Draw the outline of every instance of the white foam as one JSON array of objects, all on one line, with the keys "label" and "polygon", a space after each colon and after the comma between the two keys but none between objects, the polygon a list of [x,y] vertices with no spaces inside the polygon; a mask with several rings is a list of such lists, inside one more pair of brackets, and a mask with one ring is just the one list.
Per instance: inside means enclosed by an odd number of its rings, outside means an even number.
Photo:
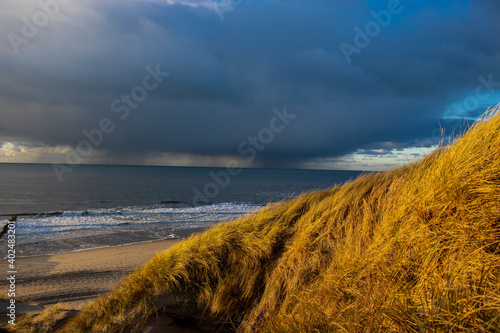
[{"label": "white foam", "polygon": [[182,208],[162,207],[128,207],[121,210],[109,209],[92,210],[77,212],[64,212],[53,214],[39,214],[35,217],[18,219],[16,230],[18,244],[24,244],[73,239],[92,236],[102,236],[108,234],[114,234],[122,232],[132,232],[158,230],[175,230],[210,227],[222,221],[233,220],[263,207],[252,203],[221,203],[204,206]]}]

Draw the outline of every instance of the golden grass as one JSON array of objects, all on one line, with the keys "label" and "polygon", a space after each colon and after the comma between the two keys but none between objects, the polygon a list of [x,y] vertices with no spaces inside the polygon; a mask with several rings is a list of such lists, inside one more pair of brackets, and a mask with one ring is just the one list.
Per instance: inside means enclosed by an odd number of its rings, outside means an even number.
[{"label": "golden grass", "polygon": [[364,175],[355,180],[327,191],[305,194],[294,200],[273,205],[260,212],[214,228],[159,254],[140,270],[131,275],[110,293],[85,307],[79,315],[64,326],[61,332],[109,332],[138,331],[160,312],[196,319],[201,324],[216,327],[219,331],[265,332],[500,332],[500,109],[489,114],[488,120],[477,123],[461,138],[416,163],[381,173]]}]

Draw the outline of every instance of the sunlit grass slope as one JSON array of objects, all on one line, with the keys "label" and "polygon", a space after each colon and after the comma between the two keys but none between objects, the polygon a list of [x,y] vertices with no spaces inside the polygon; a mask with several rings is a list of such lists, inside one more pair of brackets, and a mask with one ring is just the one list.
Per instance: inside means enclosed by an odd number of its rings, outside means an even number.
[{"label": "sunlit grass slope", "polygon": [[500,331],[500,119],[498,110],[489,120],[477,123],[463,137],[416,163],[382,173],[365,175],[344,185],[325,191],[303,195],[291,201],[273,205],[256,214],[219,226],[159,254],[143,268],[130,276],[112,292],[84,308],[80,315],[69,322],[61,330],[69,332],[112,332],[138,330],[162,312],[195,318],[202,325],[243,332],[355,332]]}]

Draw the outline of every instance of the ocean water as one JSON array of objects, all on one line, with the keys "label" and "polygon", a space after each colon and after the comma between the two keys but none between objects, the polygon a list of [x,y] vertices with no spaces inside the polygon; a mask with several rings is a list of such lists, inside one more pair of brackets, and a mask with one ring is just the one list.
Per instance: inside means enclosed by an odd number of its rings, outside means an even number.
[{"label": "ocean water", "polygon": [[[160,167],[136,166],[112,166],[80,165],[73,172],[64,174],[61,182],[50,165],[36,164],[0,164],[0,222],[3,226],[11,216],[17,215],[16,232],[16,256],[31,256],[70,252],[94,248],[157,240],[182,238],[206,229],[224,221],[229,221],[258,210],[267,204],[291,198],[307,191],[328,188],[359,176],[360,172],[346,171],[254,169],[242,169],[241,173],[232,175],[222,168]],[[3,254],[7,248],[6,238],[1,238],[0,245]]]}]

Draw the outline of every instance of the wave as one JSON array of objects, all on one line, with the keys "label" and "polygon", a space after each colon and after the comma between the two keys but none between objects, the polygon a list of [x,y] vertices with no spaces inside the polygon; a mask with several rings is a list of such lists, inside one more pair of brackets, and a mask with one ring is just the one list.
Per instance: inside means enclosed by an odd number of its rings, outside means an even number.
[{"label": "wave", "polygon": [[[91,209],[91,208],[79,211],[59,211],[12,214],[0,215],[6,219],[7,217],[16,216],[23,218],[37,218],[69,216],[86,216],[109,215],[139,214],[144,211],[169,212],[185,212],[232,210],[252,210],[265,205],[263,204],[248,202],[209,203],[204,205],[193,206],[189,206],[185,203],[180,201],[161,201],[157,205],[147,206],[132,206],[113,208]],[[168,205],[171,207],[164,207],[164,205]],[[177,207],[181,205],[185,207]]]},{"label": "wave", "polygon": [[[18,217],[16,225],[16,244],[22,247],[28,248],[36,245],[36,251],[42,251],[41,244],[45,246],[49,243],[65,243],[66,248],[70,242],[75,246],[69,245],[68,251],[85,248],[95,243],[98,237],[100,245],[105,245],[106,238],[112,235],[122,235],[118,238],[128,242],[132,240],[144,241],[164,238],[167,235],[186,234],[186,230],[205,229],[213,226],[220,222],[233,220],[247,214],[261,209],[263,205],[241,202],[227,202],[194,207],[181,207],[183,208],[156,206],[133,206],[117,209],[92,209],[81,211],[76,211],[40,213],[29,216]],[[123,245],[118,241],[113,241],[114,245]],[[7,219],[2,222],[7,224]]]}]

